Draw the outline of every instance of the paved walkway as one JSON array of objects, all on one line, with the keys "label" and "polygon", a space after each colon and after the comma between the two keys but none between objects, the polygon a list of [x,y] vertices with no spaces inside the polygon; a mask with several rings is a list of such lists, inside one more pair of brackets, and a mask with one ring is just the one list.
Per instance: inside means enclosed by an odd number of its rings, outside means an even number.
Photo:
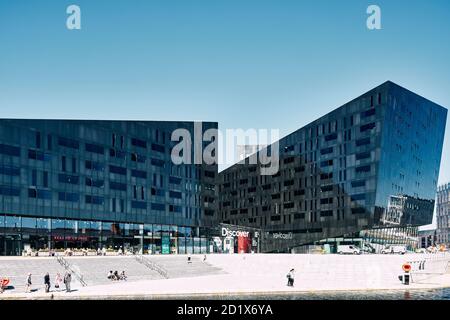
[{"label": "paved walkway", "polygon": [[[438,275],[432,275],[408,286],[401,284],[397,277],[401,272],[401,264],[406,260],[422,259],[422,256],[415,255],[395,256],[370,255],[364,256],[313,255],[212,255],[207,258],[207,263],[224,270],[225,274],[219,274],[171,279],[146,280],[131,282],[116,282],[105,285],[82,287],[71,293],[53,292],[46,294],[41,291],[25,294],[21,292],[13,293],[4,292],[0,298],[27,299],[49,299],[53,295],[53,299],[93,299],[104,298],[111,299],[148,297],[155,298],[194,297],[198,296],[211,298],[241,293],[262,295],[271,294],[278,295],[299,292],[311,292],[349,290],[383,290],[428,289],[450,287],[450,273]],[[297,271],[294,287],[287,287],[285,274],[292,265]],[[190,266],[178,256],[173,263],[185,263],[186,270]],[[154,257],[154,261],[158,261],[158,257]]]}]

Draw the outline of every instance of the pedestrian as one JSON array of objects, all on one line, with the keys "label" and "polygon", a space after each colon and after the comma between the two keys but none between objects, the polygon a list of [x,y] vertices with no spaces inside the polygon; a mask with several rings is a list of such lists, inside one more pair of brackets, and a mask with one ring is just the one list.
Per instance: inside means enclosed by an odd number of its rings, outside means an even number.
[{"label": "pedestrian", "polygon": [[59,290],[57,291],[59,291],[62,281],[62,277],[61,277],[60,273],[57,273],[56,277],[55,278],[55,288]]},{"label": "pedestrian", "polygon": [[65,276],[64,277],[64,283],[66,288],[66,292],[70,292],[71,290],[70,286],[71,280],[71,274],[70,272],[66,272]]},{"label": "pedestrian", "polygon": [[120,280],[127,280],[127,277],[124,270],[123,270],[120,275]]},{"label": "pedestrian", "polygon": [[50,289],[50,277],[48,271],[44,277],[45,292],[48,293]]},{"label": "pedestrian", "polygon": [[287,275],[288,281],[287,286],[294,286],[294,276],[295,270],[293,269],[291,269]]},{"label": "pedestrian", "polygon": [[107,253],[105,246],[104,248],[103,246],[102,251],[103,256],[106,256],[106,251]]},{"label": "pedestrian", "polygon": [[187,260],[188,264],[192,263],[191,262],[191,257],[192,256],[188,255]]},{"label": "pedestrian", "polygon": [[207,258],[206,255],[206,253],[203,257],[203,262],[205,262]]},{"label": "pedestrian", "polygon": [[113,276],[113,272],[114,271],[110,270],[107,276],[108,279],[113,280],[114,274]]},{"label": "pedestrian", "polygon": [[1,276],[0,279],[0,293],[3,293],[4,292],[5,284],[4,280]]},{"label": "pedestrian", "polygon": [[31,288],[32,282],[31,278],[32,274],[30,273],[28,273],[26,281],[26,289],[25,291],[26,293],[31,292]]},{"label": "pedestrian", "polygon": [[114,272],[113,279],[117,281],[118,280],[120,280],[120,278],[117,270]]}]

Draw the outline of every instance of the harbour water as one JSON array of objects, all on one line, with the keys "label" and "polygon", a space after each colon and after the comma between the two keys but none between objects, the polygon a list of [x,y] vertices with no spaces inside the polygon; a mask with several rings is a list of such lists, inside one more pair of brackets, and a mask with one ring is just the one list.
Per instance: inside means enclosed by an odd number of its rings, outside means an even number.
[{"label": "harbour water", "polygon": [[[290,294],[264,295],[227,295],[210,297],[192,297],[189,299],[205,299],[228,300],[301,300],[450,300],[450,288],[443,288],[444,289],[415,290],[384,290],[362,291],[346,291],[318,292],[314,293],[310,292]],[[186,299],[186,297],[182,298],[180,299]]]}]

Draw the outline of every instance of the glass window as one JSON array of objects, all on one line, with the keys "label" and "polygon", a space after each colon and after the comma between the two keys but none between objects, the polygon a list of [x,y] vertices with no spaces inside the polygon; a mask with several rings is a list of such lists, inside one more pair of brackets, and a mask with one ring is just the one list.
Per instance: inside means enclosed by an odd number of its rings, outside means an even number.
[{"label": "glass window", "polygon": [[37,186],[37,171],[38,170],[34,169],[32,171],[32,178],[31,185],[33,186]]},{"label": "glass window", "polygon": [[44,187],[48,187],[48,173],[49,172],[45,171],[43,173],[43,185]]},{"label": "glass window", "polygon": [[13,146],[4,144],[0,144],[0,154],[2,154],[12,156],[20,157],[20,148],[18,147]]},{"label": "glass window", "polygon": [[112,165],[109,165],[110,174],[111,173],[119,174],[121,175],[125,175],[127,174],[127,170],[126,168]]},{"label": "glass window", "polygon": [[75,140],[61,137],[59,137],[58,140],[58,144],[61,146],[74,149],[79,149],[79,142]]},{"label": "glass window", "polygon": [[103,171],[104,169],[104,165],[102,163],[88,160],[86,160],[85,163],[85,168],[91,170],[99,171]]},{"label": "glass window", "polygon": [[161,225],[154,225],[153,239],[155,254],[161,254],[162,250],[161,236],[161,232],[162,228]]},{"label": "glass window", "polygon": [[177,238],[178,246],[178,253],[181,254],[185,254],[186,252],[186,241],[184,237],[179,237]]},{"label": "glass window", "polygon": [[66,170],[66,158],[67,157],[63,156],[61,158],[61,170],[65,172]]},{"label": "glass window", "polygon": [[182,193],[177,191],[171,191],[170,189],[169,193],[169,197],[174,198],[181,199],[182,197]]},{"label": "glass window", "polygon": [[152,210],[161,211],[165,211],[165,204],[159,203],[151,203],[151,208]]},{"label": "glass window", "polygon": [[35,232],[36,226],[36,218],[22,217],[22,229],[25,231],[31,232],[29,231]]},{"label": "glass window", "polygon": [[194,253],[193,246],[193,238],[186,238],[186,254],[190,254]]},{"label": "glass window", "polygon": [[49,133],[47,136],[47,146],[48,150],[52,150],[52,137]]},{"label": "glass window", "polygon": [[92,230],[97,231],[101,231],[102,229],[102,223],[98,221],[92,221],[90,222],[91,226],[90,226]]},{"label": "glass window", "polygon": [[142,201],[132,201],[132,208],[139,209],[147,209],[147,203]]},{"label": "glass window", "polygon": [[74,184],[78,184],[79,182],[79,177],[74,175],[60,174],[58,176],[58,181],[61,183]]},{"label": "glass window", "polygon": [[0,195],[11,196],[20,196],[20,188],[16,187],[8,186],[1,186],[0,184]]},{"label": "glass window", "polygon": [[375,128],[376,124],[374,123],[370,123],[368,124],[362,125],[360,128],[360,132],[364,132],[368,130],[370,130],[374,128]]},{"label": "glass window", "polygon": [[121,183],[112,181],[110,181],[110,189],[115,190],[122,191],[126,191],[127,189],[127,185],[125,183]]},{"label": "glass window", "polygon": [[147,174],[145,171],[137,170],[133,170],[135,169],[131,170],[131,175],[134,177],[142,178],[146,179],[147,178]]},{"label": "glass window", "polygon": [[161,145],[153,143],[152,142],[151,149],[154,151],[161,152],[159,153],[164,153],[165,151],[165,147]]},{"label": "glass window", "polygon": [[79,194],[75,193],[63,192],[59,192],[58,195],[59,202],[60,201],[77,202],[79,201]]},{"label": "glass window", "polygon": [[194,237],[193,240],[193,247],[194,245],[193,249],[195,254],[197,254],[201,253],[201,242],[199,237]]},{"label": "glass window", "polygon": [[90,233],[89,232],[91,228],[91,222],[89,221],[78,221],[78,225],[79,233],[84,234]]},{"label": "glass window", "polygon": [[10,231],[20,231],[21,225],[21,217],[13,216],[7,216],[9,215],[5,216],[5,228],[6,228]]},{"label": "glass window", "polygon": [[41,218],[37,218],[36,221],[36,228],[38,231],[39,232],[46,232],[44,233],[50,232],[51,228],[51,219]]},{"label": "glass window", "polygon": [[51,226],[52,232],[57,232],[61,233],[64,232],[65,226],[65,220],[63,219],[52,219],[51,222]]},{"label": "glass window", "polygon": [[88,152],[100,154],[104,155],[104,148],[102,146],[94,144],[88,143],[86,143],[85,146],[85,150]]},{"label": "glass window", "polygon": [[165,164],[164,160],[157,159],[153,158],[151,158],[151,165],[159,167],[164,167],[164,163]]},{"label": "glass window", "polygon": [[3,175],[16,176],[20,176],[20,168],[18,167],[9,166],[5,165],[1,165],[0,168],[0,174]]},{"label": "glass window", "polygon": [[136,138],[133,138],[132,137],[131,142],[133,146],[137,146],[143,148],[147,148],[147,144],[146,141],[141,140]]},{"label": "glass window", "polygon": [[85,202],[88,204],[103,205],[104,201],[104,198],[100,196],[85,195]]}]

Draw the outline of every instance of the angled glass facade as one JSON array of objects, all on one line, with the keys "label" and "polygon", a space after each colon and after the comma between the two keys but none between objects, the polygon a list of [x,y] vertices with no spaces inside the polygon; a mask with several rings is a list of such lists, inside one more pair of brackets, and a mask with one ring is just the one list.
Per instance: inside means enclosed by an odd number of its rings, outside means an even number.
[{"label": "angled glass facade", "polygon": [[280,166],[278,173],[271,176],[260,175],[261,164],[249,164],[249,158],[242,164],[237,164],[219,173],[218,184],[219,199],[218,216],[225,223],[261,227],[263,231],[261,250],[267,252],[286,251],[300,245],[311,244],[323,239],[341,237],[364,237],[367,241],[385,243],[393,238],[388,233],[404,234],[405,242],[410,243],[417,233],[415,227],[431,223],[447,113],[446,109],[388,81],[280,140],[279,144]]},{"label": "angled glass facade", "polygon": [[[214,221],[215,181],[218,165],[194,164],[173,165],[170,152],[175,142],[170,141],[172,130],[184,128],[194,135],[194,122],[136,121],[50,120],[0,119],[0,255],[18,255],[25,248],[40,249],[59,248],[130,248],[148,253],[176,253],[206,252],[210,247],[202,228],[212,226]],[[202,122],[202,131],[217,127],[217,123]]]}]

